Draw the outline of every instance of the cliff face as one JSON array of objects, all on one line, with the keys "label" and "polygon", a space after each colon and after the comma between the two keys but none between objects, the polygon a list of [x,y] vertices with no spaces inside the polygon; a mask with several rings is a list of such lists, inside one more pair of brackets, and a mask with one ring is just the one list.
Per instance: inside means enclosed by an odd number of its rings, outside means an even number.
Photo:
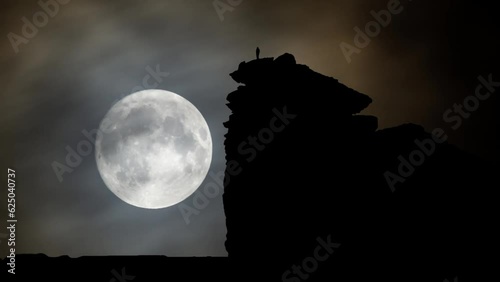
[{"label": "cliff face", "polygon": [[[478,261],[470,258],[480,256],[490,242],[492,205],[488,196],[492,187],[487,182],[493,168],[443,141],[442,132],[426,133],[421,126],[409,124],[377,131],[377,117],[357,115],[373,101],[369,97],[345,86],[332,78],[324,76],[296,63],[292,55],[286,54],[276,58],[264,58],[241,64],[230,76],[242,85],[226,97],[232,113],[225,125],[228,129],[225,142],[227,167],[225,181],[224,204],[228,229],[226,245],[230,260],[240,280],[274,281],[356,281],[380,279],[387,281],[443,281],[457,276],[477,278]],[[474,247],[464,242],[476,239]]]}]

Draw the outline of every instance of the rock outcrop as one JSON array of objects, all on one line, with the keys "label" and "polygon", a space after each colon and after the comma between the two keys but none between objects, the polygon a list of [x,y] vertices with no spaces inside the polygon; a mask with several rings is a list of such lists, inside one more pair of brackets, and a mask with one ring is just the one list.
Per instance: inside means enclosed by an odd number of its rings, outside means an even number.
[{"label": "rock outcrop", "polygon": [[225,182],[224,203],[228,231],[226,245],[230,261],[240,280],[257,281],[442,281],[459,276],[466,282],[469,275],[474,281],[488,270],[483,257],[493,238],[493,183],[489,184],[493,171],[492,166],[446,143],[445,133],[437,129],[432,136],[419,125],[407,124],[379,131],[376,117],[358,114],[373,102],[369,97],[346,86],[333,78],[322,75],[296,62],[292,55],[285,54],[275,59],[264,58],[242,63],[230,76],[241,85],[226,97],[232,113],[224,125],[228,128],[225,143],[227,165]]}]

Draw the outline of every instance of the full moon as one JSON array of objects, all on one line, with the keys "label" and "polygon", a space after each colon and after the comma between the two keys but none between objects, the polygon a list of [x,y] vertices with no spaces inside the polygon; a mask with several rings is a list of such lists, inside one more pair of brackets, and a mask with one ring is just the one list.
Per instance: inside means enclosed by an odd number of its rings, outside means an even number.
[{"label": "full moon", "polygon": [[212,155],[212,140],[208,126],[202,115],[192,103],[182,97],[172,92],[161,90],[143,90],[127,96],[115,104],[109,111],[101,122],[95,144],[96,148],[95,154],[98,170],[105,184],[115,195],[128,204],[142,208],[153,209],[165,208],[179,203],[195,192],[205,178],[210,166]]}]

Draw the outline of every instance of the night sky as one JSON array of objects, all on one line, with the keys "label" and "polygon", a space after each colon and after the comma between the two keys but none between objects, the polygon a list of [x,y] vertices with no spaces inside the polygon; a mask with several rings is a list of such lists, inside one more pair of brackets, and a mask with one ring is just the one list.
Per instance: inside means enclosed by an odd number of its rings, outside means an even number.
[{"label": "night sky", "polygon": [[[156,88],[175,92],[192,102],[205,117],[210,128],[214,145],[210,171],[216,174],[224,170],[224,123],[231,112],[226,107],[226,96],[238,86],[228,75],[242,62],[254,59],[257,45],[261,50],[261,57],[276,57],[286,52],[294,54],[298,63],[307,65],[315,71],[337,78],[343,83],[373,98],[374,102],[364,113],[379,117],[380,129],[409,122],[423,125],[429,131],[441,126],[450,137],[450,142],[469,152],[495,162],[498,158],[498,117],[493,116],[499,105],[496,92],[454,130],[442,115],[456,103],[461,104],[466,96],[473,95],[480,75],[500,82],[499,61],[499,39],[492,8],[475,1],[471,5],[461,1],[401,1],[402,12],[393,15],[390,22],[348,63],[339,46],[343,42],[354,45],[355,27],[363,28],[374,18],[370,11],[385,9],[392,0],[362,1],[255,1],[245,0],[219,17],[212,1],[187,0],[169,1],[94,1],[72,0],[59,7],[59,11],[25,44],[19,44],[17,54],[7,36],[10,32],[22,36],[23,16],[32,21],[34,14],[43,10],[36,1],[10,1],[4,1],[0,14],[2,34],[0,60],[3,66],[0,75],[2,85],[0,109],[1,151],[1,169],[14,168],[17,173],[17,253],[44,253],[50,256],[119,255],[226,256],[224,245],[226,230],[221,193],[187,223],[177,206],[156,210],[139,209],[123,202],[108,190],[99,175],[93,153],[83,158],[82,163],[59,181],[51,166],[54,161],[64,163],[68,146],[73,148],[86,137],[81,132],[95,130],[106,113],[117,100],[143,87],[143,78],[156,68],[169,75],[158,76]],[[6,188],[1,194],[0,226],[5,226],[6,215]],[[3,240],[0,244],[0,257],[8,253]],[[193,195],[182,203],[193,207]],[[6,184],[6,172],[0,176]],[[309,99],[309,93],[304,93],[304,99]],[[266,194],[255,187],[256,193]]]}]

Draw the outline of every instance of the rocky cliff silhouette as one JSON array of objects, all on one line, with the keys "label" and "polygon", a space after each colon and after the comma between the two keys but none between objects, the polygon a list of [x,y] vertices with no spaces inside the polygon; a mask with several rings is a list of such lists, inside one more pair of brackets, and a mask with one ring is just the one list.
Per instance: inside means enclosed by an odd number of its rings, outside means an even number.
[{"label": "rocky cliff silhouette", "polygon": [[442,131],[435,131],[433,136],[417,125],[407,124],[379,131],[376,117],[359,115],[372,101],[369,97],[343,85],[333,78],[324,76],[296,63],[292,55],[286,54],[277,58],[264,58],[241,64],[231,76],[242,85],[227,97],[232,114],[225,125],[228,129],[225,142],[227,165],[223,197],[228,229],[226,247],[230,258],[201,257],[179,258],[156,256],[48,257],[44,255],[20,254],[16,256],[16,276],[7,273],[9,258],[0,259],[0,281],[73,281],[286,281],[437,281],[497,281],[499,276],[496,256],[498,252],[498,198],[494,192],[498,189],[497,168],[442,141]]},{"label": "rocky cliff silhouette", "polygon": [[226,244],[230,261],[239,281],[412,281],[452,281],[456,276],[461,281],[474,281],[492,275],[493,267],[487,254],[493,249],[495,208],[493,192],[494,167],[460,150],[446,142],[446,132],[438,129],[431,134],[418,125],[410,124],[379,130],[376,116],[357,115],[373,101],[369,97],[342,84],[336,79],[319,74],[304,65],[297,64],[293,55],[285,54],[277,58],[264,58],[242,63],[230,76],[241,85],[226,97],[232,113],[225,125],[228,130],[225,141],[226,161],[225,191],[223,197],[228,230]]}]

